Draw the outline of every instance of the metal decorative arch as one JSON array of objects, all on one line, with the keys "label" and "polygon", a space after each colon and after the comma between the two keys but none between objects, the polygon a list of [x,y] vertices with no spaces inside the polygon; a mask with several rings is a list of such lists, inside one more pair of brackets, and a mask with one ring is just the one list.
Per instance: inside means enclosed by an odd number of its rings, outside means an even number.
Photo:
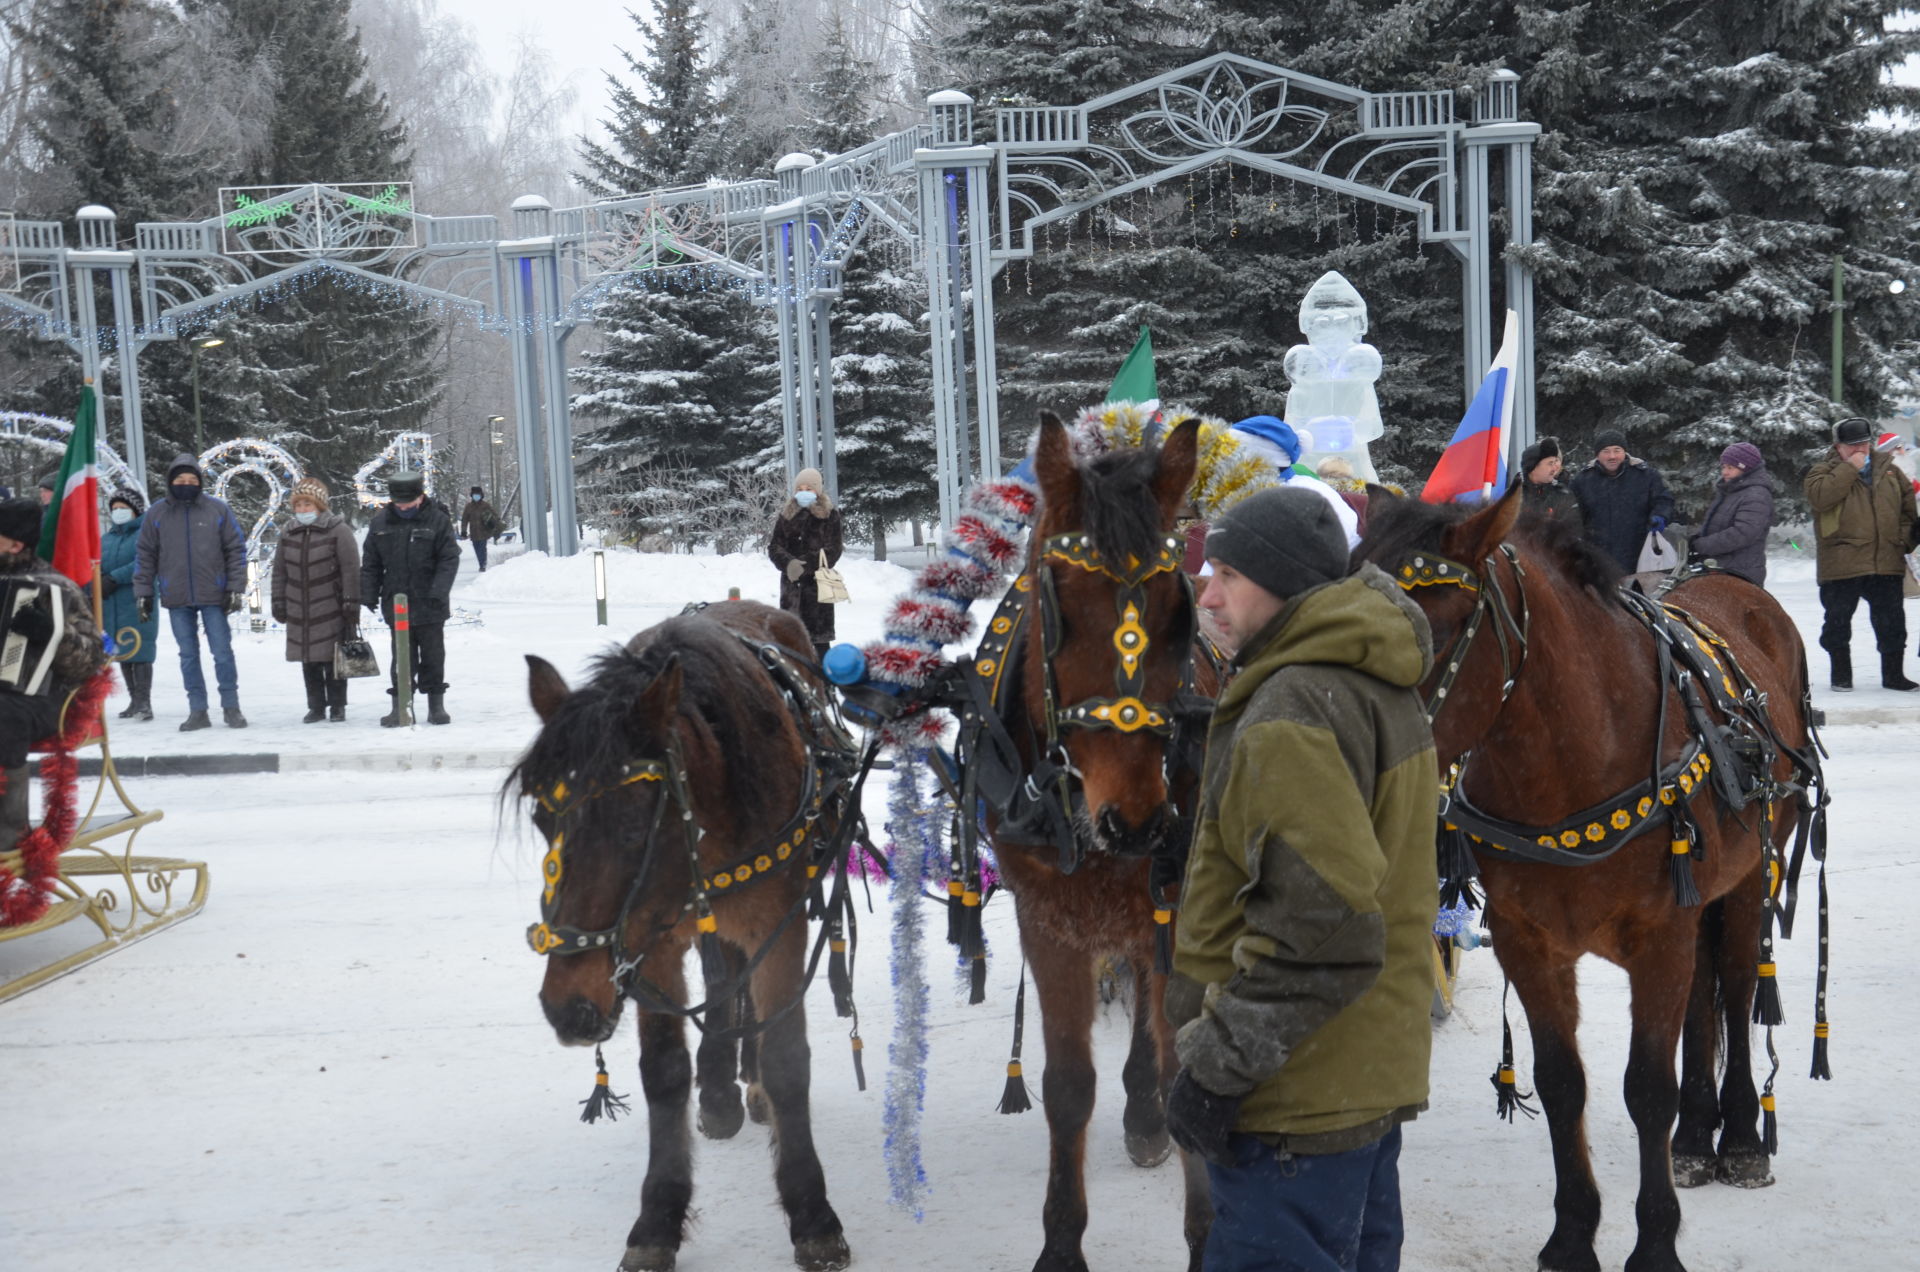
[{"label": "metal decorative arch", "polygon": [[429,496],[433,495],[432,438],[430,432],[408,431],[397,434],[380,453],[357,470],[354,479],[354,489],[358,505],[364,509],[375,507],[387,499],[385,484],[376,474],[384,468],[413,468],[423,473],[423,490]]},{"label": "metal decorative arch", "polygon": [[[64,455],[73,427],[72,421],[28,412],[0,412],[0,438],[10,438],[33,449],[47,452],[54,458]],[[126,488],[143,490],[142,484],[135,481],[132,471],[120,455],[103,437],[96,440],[96,464],[102,479],[99,484],[101,499],[108,499],[114,491]]]}]

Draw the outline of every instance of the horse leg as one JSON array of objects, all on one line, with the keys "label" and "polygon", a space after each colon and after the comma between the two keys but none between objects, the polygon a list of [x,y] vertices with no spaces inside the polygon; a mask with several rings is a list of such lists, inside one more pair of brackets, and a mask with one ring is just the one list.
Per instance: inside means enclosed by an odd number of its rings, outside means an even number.
[{"label": "horse leg", "polygon": [[1672,1176],[1669,1145],[1680,1100],[1674,1055],[1685,1018],[1693,968],[1696,916],[1676,909],[1674,921],[1663,931],[1648,932],[1638,944],[1647,952],[1627,967],[1631,994],[1632,1031],[1624,1092],[1628,1112],[1635,1125],[1640,1153],[1640,1188],[1636,1202],[1637,1242],[1625,1265],[1626,1272],[1685,1272],[1675,1245],[1681,1214]]},{"label": "horse leg", "polygon": [[1753,1077],[1751,1011],[1757,983],[1762,929],[1766,921],[1764,900],[1768,879],[1762,864],[1721,901],[1723,912],[1718,941],[1712,952],[1725,1013],[1726,1061],[1720,1094],[1721,1130],[1715,1176],[1719,1181],[1746,1188],[1766,1187],[1773,1183],[1766,1146],[1758,1130],[1759,1100]]},{"label": "horse leg", "polygon": [[1574,959],[1557,952],[1537,930],[1502,921],[1497,909],[1489,920],[1495,924],[1495,948],[1502,967],[1521,1000],[1532,1033],[1535,1089],[1548,1122],[1556,1177],[1554,1230],[1538,1256],[1541,1272],[1599,1272],[1594,1245],[1602,1203],[1592,1172],[1584,1125],[1587,1081],[1577,1044],[1578,1000]]},{"label": "horse leg", "polygon": [[1681,1043],[1682,1065],[1679,1118],[1670,1151],[1675,1186],[1690,1189],[1713,1181],[1716,1167],[1714,1140],[1722,1116],[1716,1081],[1721,1036],[1716,977],[1712,949],[1720,937],[1725,901],[1717,901],[1703,909],[1696,945],[1696,958]]},{"label": "horse leg", "polygon": [[1087,1221],[1084,1168],[1086,1130],[1094,1106],[1096,1077],[1091,1054],[1091,1032],[1096,994],[1090,955],[1029,933],[1023,925],[1022,938],[1039,1003],[1046,1058],[1042,1087],[1050,1140],[1048,1183],[1043,1212],[1044,1245],[1033,1272],[1089,1272],[1080,1245]]},{"label": "horse leg", "polygon": [[[743,1024],[741,1007],[742,992],[729,991],[706,1013],[706,1029],[697,1048],[696,1075],[699,1094],[698,1129],[708,1139],[725,1140],[735,1136],[746,1118],[736,1074],[741,1042],[735,1031]],[[725,946],[728,984],[732,986],[745,968],[745,956],[735,947]]]},{"label": "horse leg", "polygon": [[[1209,1180],[1204,1157],[1182,1151],[1179,1156],[1182,1170],[1184,1191],[1183,1233],[1189,1248],[1189,1272],[1201,1272],[1205,1247],[1214,1216]],[[1175,1030],[1165,1016],[1164,1002],[1167,979],[1154,973],[1146,978],[1143,986],[1147,991],[1149,1018],[1158,1058],[1158,1086],[1163,1114],[1165,1095],[1181,1067],[1175,1047]]]},{"label": "horse leg", "polygon": [[[758,1018],[772,1020],[761,1033],[757,1052],[758,1076],[770,1111],[777,1191],[788,1218],[796,1265],[805,1272],[826,1272],[847,1267],[852,1257],[838,1216],[827,1199],[824,1175],[813,1141],[810,1120],[810,1055],[804,1003],[798,1002],[805,990],[806,927],[791,926],[755,973],[752,983],[754,1005]],[[776,1020],[772,1018],[791,1004],[797,1005]]]},{"label": "horse leg", "polygon": [[[690,1135],[688,1113],[692,1076],[682,1017],[644,1011],[639,1014],[640,1071],[649,1124],[648,1165],[641,1192],[641,1213],[630,1231],[620,1266],[621,1272],[672,1272],[683,1235],[692,1192]],[[659,987],[670,1001],[685,1001],[685,983],[680,968],[681,949],[665,949],[657,960],[664,971],[658,975]]]},{"label": "horse leg", "polygon": [[1121,1074],[1127,1098],[1123,1114],[1126,1151],[1135,1166],[1156,1167],[1167,1159],[1173,1149],[1166,1125],[1164,1092],[1162,1087],[1155,1023],[1159,1016],[1164,987],[1156,988],[1148,962],[1136,959],[1130,962],[1134,986],[1131,1018],[1131,1046]]},{"label": "horse leg", "polygon": [[[758,1031],[750,1030],[741,1037],[739,1067],[741,1080],[746,1084],[746,1107],[749,1118],[757,1125],[767,1125],[772,1117],[765,1090],[760,1082],[759,1052],[760,1042]],[[738,1018],[742,1026],[750,1026],[756,1019],[751,995],[743,992],[737,1004]]]}]

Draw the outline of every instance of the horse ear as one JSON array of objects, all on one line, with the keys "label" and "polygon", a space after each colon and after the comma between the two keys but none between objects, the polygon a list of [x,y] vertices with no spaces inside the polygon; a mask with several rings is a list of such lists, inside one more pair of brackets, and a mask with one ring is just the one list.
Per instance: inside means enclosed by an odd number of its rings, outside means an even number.
[{"label": "horse ear", "polygon": [[1522,510],[1524,498],[1520,484],[1515,483],[1504,496],[1490,507],[1462,521],[1448,536],[1454,546],[1468,545],[1458,558],[1467,564],[1474,565],[1492,554],[1508,538]]},{"label": "horse ear", "polygon": [[1369,501],[1379,501],[1398,500],[1406,497],[1398,489],[1372,482],[1366,482],[1364,488]]},{"label": "horse ear", "polygon": [[636,706],[636,713],[644,719],[665,724],[670,722],[677,716],[684,686],[684,677],[680,655],[676,653],[670,655],[660,671],[641,693]]},{"label": "horse ear", "polygon": [[1080,475],[1073,456],[1071,441],[1064,423],[1052,411],[1040,412],[1039,432],[1035,452],[1035,471],[1043,502],[1058,516],[1066,516],[1069,525],[1077,514],[1080,491]]},{"label": "horse ear", "polygon": [[547,661],[537,655],[527,654],[526,659],[529,669],[529,693],[531,704],[543,723],[551,720],[570,690],[560,673]]},{"label": "horse ear", "polygon": [[1159,466],[1153,482],[1154,492],[1162,513],[1162,522],[1171,522],[1187,502],[1197,465],[1198,417],[1189,417],[1176,426],[1166,437],[1162,445]]}]

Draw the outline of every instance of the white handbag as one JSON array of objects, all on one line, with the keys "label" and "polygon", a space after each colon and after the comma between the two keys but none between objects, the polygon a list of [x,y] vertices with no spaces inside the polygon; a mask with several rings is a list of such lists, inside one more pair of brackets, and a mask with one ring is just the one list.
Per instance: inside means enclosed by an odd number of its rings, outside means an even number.
[{"label": "white handbag", "polygon": [[828,564],[825,552],[821,550],[820,561],[815,573],[816,589],[818,602],[824,604],[842,603],[850,601],[850,596],[840,572]]},{"label": "white handbag", "polygon": [[1664,574],[1672,570],[1678,560],[1675,548],[1662,534],[1650,531],[1642,545],[1636,572],[1641,573],[1659,572]]}]

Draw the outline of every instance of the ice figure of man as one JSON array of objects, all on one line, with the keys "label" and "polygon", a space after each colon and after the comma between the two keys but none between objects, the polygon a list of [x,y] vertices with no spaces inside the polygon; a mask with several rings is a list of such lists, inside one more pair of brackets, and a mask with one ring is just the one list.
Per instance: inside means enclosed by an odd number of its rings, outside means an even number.
[{"label": "ice figure of man", "polygon": [[1374,386],[1383,365],[1377,349],[1361,340],[1369,328],[1366,304],[1352,284],[1336,271],[1328,271],[1309,288],[1300,306],[1300,329],[1309,342],[1290,348],[1283,365],[1292,386],[1285,407],[1285,419],[1305,444],[1301,462],[1315,469],[1322,460],[1336,456],[1348,459],[1360,481],[1378,480],[1366,444],[1384,434]]}]

